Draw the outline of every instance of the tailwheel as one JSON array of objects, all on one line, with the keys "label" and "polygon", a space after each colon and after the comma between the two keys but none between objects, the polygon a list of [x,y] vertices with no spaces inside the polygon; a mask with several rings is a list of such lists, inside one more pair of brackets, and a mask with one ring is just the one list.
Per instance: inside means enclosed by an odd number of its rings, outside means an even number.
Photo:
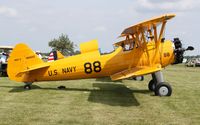
[{"label": "tailwheel", "polygon": [[31,89],[31,85],[24,85],[24,89],[29,90]]},{"label": "tailwheel", "polygon": [[156,87],[156,83],[153,79],[149,82],[148,87],[150,91],[154,91]]},{"label": "tailwheel", "polygon": [[32,82],[25,82],[24,89],[29,90],[31,89]]},{"label": "tailwheel", "polygon": [[155,89],[155,95],[162,96],[171,96],[172,92],[172,88],[171,87],[168,83],[164,82],[157,84],[157,85]]},{"label": "tailwheel", "polygon": [[66,87],[64,86],[59,86],[58,89],[66,89]]}]

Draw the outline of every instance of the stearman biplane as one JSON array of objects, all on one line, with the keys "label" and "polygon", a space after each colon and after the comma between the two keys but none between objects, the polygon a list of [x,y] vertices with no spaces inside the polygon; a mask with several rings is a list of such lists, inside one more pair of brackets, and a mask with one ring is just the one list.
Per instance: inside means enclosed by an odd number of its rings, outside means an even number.
[{"label": "stearman biplane", "polygon": [[[32,82],[47,81],[66,80],[91,78],[110,77],[114,81],[123,79],[151,74],[152,78],[148,85],[149,90],[154,91],[155,95],[164,96],[170,96],[172,92],[172,89],[170,85],[164,81],[162,72],[161,72],[163,68],[171,64],[175,64],[182,63],[184,51],[189,50],[193,50],[193,47],[190,46],[186,49],[182,48],[182,44],[180,40],[176,37],[173,41],[169,40],[165,40],[164,33],[167,21],[176,16],[172,14],[168,14],[166,15],[160,16],[137,24],[126,29],[121,33],[121,37],[125,40],[115,43],[114,45],[116,49],[112,53],[106,54],[100,54],[97,40],[86,42],[80,44],[80,50],[81,54],[64,58],[54,57],[59,60],[48,62],[44,62],[26,45],[22,43],[16,45],[13,51],[10,56],[8,63],[8,75],[10,79],[16,81],[25,83],[24,89],[31,89]],[[53,54],[56,56],[57,54]]]}]

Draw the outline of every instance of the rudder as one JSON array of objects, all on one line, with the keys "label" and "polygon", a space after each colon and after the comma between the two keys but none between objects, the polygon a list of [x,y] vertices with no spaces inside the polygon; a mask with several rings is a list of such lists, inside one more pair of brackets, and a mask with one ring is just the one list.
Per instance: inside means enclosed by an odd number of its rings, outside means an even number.
[{"label": "rudder", "polygon": [[24,70],[25,70],[29,69],[29,67],[34,65],[43,63],[43,62],[32,49],[27,46],[26,44],[20,43],[21,44],[17,44],[10,55],[9,59],[8,60],[8,66],[7,70],[9,78],[9,79],[21,82],[25,82],[26,81],[26,77],[25,75],[21,76],[17,76],[18,73]]}]

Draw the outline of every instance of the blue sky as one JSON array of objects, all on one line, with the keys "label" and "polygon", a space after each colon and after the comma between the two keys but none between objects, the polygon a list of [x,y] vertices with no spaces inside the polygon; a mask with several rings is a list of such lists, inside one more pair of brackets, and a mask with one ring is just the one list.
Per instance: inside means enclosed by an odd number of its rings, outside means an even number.
[{"label": "blue sky", "polygon": [[168,13],[174,13],[178,16],[168,22],[165,34],[167,39],[173,39],[174,37],[178,37],[182,40],[185,47],[192,44],[195,48],[195,51],[186,53],[192,55],[200,54],[200,44],[199,33],[200,25],[199,27],[200,19],[200,0],[122,0],[103,0],[99,1],[95,0],[55,0],[6,0],[0,2],[0,45],[14,45],[20,42],[23,42],[27,44],[35,50],[40,50],[44,52],[48,52],[52,49],[48,47],[48,43],[51,39],[56,38],[63,33],[68,35],[70,39],[77,44],[94,39],[98,39],[101,50],[105,52],[109,52],[113,49],[112,44],[118,41],[117,37],[119,36],[123,29],[140,21],[145,20],[153,16],[157,16]]}]

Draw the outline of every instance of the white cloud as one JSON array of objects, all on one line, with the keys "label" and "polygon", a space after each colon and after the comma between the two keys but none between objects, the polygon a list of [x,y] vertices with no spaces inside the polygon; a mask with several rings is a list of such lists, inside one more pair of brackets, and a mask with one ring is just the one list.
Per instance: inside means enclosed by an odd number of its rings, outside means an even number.
[{"label": "white cloud", "polygon": [[158,10],[169,10],[184,11],[194,9],[198,7],[200,3],[198,0],[138,0],[138,5],[141,5],[139,6],[144,8],[142,9]]},{"label": "white cloud", "polygon": [[10,17],[16,17],[17,15],[17,11],[15,9],[4,6],[0,6],[0,15],[4,15]]}]

